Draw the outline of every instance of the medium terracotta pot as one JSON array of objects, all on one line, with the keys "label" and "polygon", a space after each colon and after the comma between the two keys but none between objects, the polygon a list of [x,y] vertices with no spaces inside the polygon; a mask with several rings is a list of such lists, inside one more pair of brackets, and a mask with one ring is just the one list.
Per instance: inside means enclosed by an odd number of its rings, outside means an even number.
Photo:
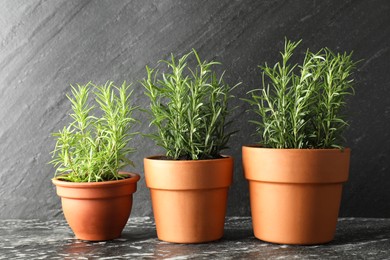
[{"label": "medium terracotta pot", "polygon": [[147,187],[150,188],[152,203],[158,238],[165,241],[177,243],[201,243],[220,239],[223,235],[228,193],[228,189],[232,182],[233,176],[233,158],[229,156],[220,159],[206,160],[162,160],[160,156],[144,158],[145,176]]},{"label": "medium terracotta pot", "polygon": [[62,206],[65,218],[78,239],[84,240],[95,241],[111,240],[120,237],[122,231],[126,224],[130,214],[132,206],[132,195],[137,189],[137,182],[140,178],[139,174],[121,172],[121,174],[125,174],[131,177],[120,180],[101,182],[79,183],[62,181],[55,178],[51,181],[56,185],[57,193],[61,198]]},{"label": "medium terracotta pot", "polygon": [[242,146],[243,167],[245,178],[249,181],[250,201],[254,234],[259,239],[270,242],[284,244],[319,244],[329,242],[334,238],[342,193],[342,184],[347,181],[349,172],[350,149],[274,149],[251,146]]}]

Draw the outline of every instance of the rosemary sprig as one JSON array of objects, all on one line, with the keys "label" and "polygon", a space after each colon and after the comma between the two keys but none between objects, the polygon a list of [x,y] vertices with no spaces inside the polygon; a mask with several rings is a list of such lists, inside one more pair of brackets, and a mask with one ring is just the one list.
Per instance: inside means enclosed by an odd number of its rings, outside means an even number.
[{"label": "rosemary sprig", "polygon": [[346,96],[354,93],[351,76],[356,64],[352,59],[352,53],[335,54],[326,47],[315,53],[307,51],[302,65],[290,64],[290,59],[300,42],[292,42],[286,39],[284,50],[281,54],[282,60],[271,67],[266,64],[262,67],[262,88],[249,91],[251,98],[245,100],[252,106],[251,110],[259,116],[256,120],[250,121],[257,125],[257,132],[261,139],[260,144],[265,147],[278,148],[342,148],[343,137],[342,132],[348,124],[344,119],[343,112]]},{"label": "rosemary sprig", "polygon": [[[230,92],[233,88],[223,82],[223,75],[218,78],[211,68],[221,63],[210,61],[212,62],[201,61],[196,51],[194,50],[178,59],[172,54],[170,60],[163,60],[158,63],[167,65],[169,72],[161,73],[156,69],[146,67],[147,77],[141,82],[145,89],[145,94],[150,98],[150,107],[148,111],[152,119],[150,124],[156,127],[156,133],[147,135],[166,150],[166,156],[170,159],[181,159],[194,160],[216,158],[220,158],[220,151],[226,148],[229,139],[233,132],[229,133],[224,132],[229,122],[225,119],[231,110],[228,106],[228,101],[233,97]],[[190,56],[194,56],[198,65],[193,70],[186,64]]]},{"label": "rosemary sprig", "polygon": [[[136,150],[127,146],[135,133],[130,133],[131,127],[136,120],[131,116],[136,107],[131,105],[130,102],[132,91],[128,91],[130,86],[124,82],[121,87],[116,87],[113,82],[108,82],[103,86],[96,86],[90,82],[84,85],[71,86],[72,96],[67,96],[71,103],[73,112],[70,116],[73,120],[72,123],[58,132],[53,134],[57,141],[54,151],[52,153],[54,158],[50,163],[56,167],[56,176],[61,179],[73,182],[96,182],[120,179],[124,177],[118,174],[118,170],[128,165],[133,165],[133,162],[126,157]],[[90,89],[94,87],[95,100],[102,112],[102,116],[98,118],[91,114],[94,108],[88,104]]]}]

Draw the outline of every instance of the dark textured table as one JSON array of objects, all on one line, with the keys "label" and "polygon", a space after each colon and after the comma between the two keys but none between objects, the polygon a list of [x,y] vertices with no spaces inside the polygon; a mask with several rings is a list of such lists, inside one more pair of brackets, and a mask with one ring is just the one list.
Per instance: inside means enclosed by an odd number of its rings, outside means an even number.
[{"label": "dark textured table", "polygon": [[147,218],[130,218],[121,238],[106,242],[88,242],[77,240],[67,225],[65,221],[13,220],[0,220],[0,259],[390,259],[390,219],[373,219],[351,218],[340,219],[335,239],[330,244],[314,246],[295,246],[279,245],[262,242],[253,236],[250,218],[232,217],[227,219],[224,238],[218,241],[204,244],[173,244],[157,240],[153,219]]}]

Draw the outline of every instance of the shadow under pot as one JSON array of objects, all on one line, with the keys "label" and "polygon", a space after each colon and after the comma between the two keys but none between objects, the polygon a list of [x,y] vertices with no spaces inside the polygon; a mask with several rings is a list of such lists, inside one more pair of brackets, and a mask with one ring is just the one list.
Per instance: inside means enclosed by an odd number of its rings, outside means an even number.
[{"label": "shadow under pot", "polygon": [[114,239],[120,237],[130,215],[133,201],[133,194],[137,188],[137,182],[141,177],[137,174],[133,173],[121,172],[121,174],[127,175],[128,178],[113,181],[95,182],[85,182],[81,183],[62,181],[55,178],[51,179],[57,190],[57,195],[61,197],[62,207],[65,218],[77,238],[82,240],[95,241],[101,241]]},{"label": "shadow under pot", "polygon": [[164,241],[178,243],[200,243],[218,240],[223,236],[229,186],[232,184],[233,174],[233,157],[227,156],[219,159],[203,160],[166,160],[159,156],[152,156],[144,159],[144,163],[146,184],[150,191],[158,238]]},{"label": "shadow under pot", "polygon": [[250,202],[254,234],[259,239],[269,242],[281,244],[294,244],[305,245],[326,243],[332,240],[335,234],[342,192],[342,185],[347,181],[349,172],[350,149],[280,149],[264,148],[257,146],[243,146],[242,151],[243,168],[245,177],[249,182]]}]

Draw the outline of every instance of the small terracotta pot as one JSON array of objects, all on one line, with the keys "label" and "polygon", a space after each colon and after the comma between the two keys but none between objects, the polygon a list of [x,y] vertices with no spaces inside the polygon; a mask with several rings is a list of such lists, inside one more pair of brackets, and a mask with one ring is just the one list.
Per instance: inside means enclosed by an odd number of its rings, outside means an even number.
[{"label": "small terracotta pot", "polygon": [[223,235],[228,193],[228,189],[232,182],[233,176],[233,157],[227,157],[219,159],[207,160],[162,160],[160,156],[144,158],[145,176],[147,187],[150,188],[152,203],[158,238],[165,241],[177,243],[201,243],[220,239]]},{"label": "small terracotta pot", "polygon": [[349,172],[350,149],[274,149],[251,146],[243,146],[242,151],[244,175],[249,182],[250,200],[254,234],[259,239],[270,242],[284,244],[320,244],[328,242],[334,238],[342,193],[342,184],[347,181]]},{"label": "small terracotta pot", "polygon": [[120,174],[125,174],[131,177],[120,180],[101,182],[79,183],[62,181],[55,178],[51,181],[56,185],[57,193],[61,198],[62,206],[65,218],[78,239],[84,240],[95,241],[111,240],[120,237],[121,233],[127,222],[132,208],[132,195],[137,189],[137,181],[141,178],[138,174],[122,172]]}]

